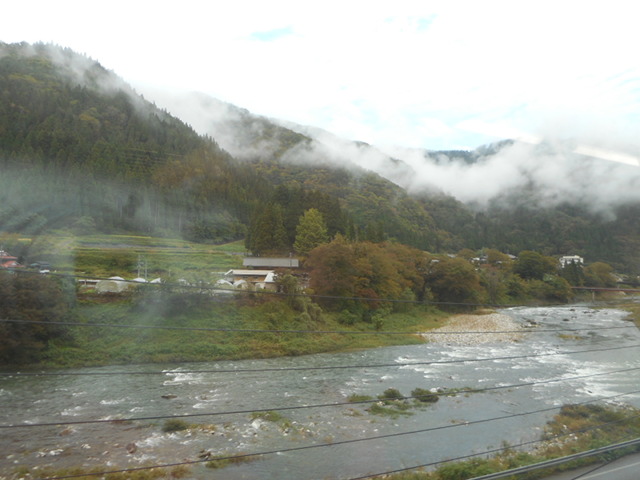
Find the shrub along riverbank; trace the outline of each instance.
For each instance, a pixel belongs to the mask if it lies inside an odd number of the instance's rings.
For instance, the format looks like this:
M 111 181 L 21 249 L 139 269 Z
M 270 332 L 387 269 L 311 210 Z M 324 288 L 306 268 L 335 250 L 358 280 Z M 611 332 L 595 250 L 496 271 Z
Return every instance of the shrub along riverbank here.
M 67 334 L 50 341 L 38 366 L 55 368 L 138 363 L 193 362 L 291 356 L 423 343 L 424 335 L 417 333 L 441 328 L 455 317 L 432 306 L 415 305 L 400 312 L 387 312 L 384 316 L 374 317 L 368 322 L 345 324 L 342 313 L 334 313 L 307 306 L 303 313 L 278 297 L 252 294 L 209 296 L 196 293 L 168 292 L 164 289 L 140 289 L 137 293 L 106 297 L 102 295 L 82 295 L 74 308 L 72 317 L 83 326 L 68 327 Z M 640 326 L 640 306 L 636 304 L 621 304 L 615 306 L 630 312 L 630 318 Z M 488 311 L 482 311 L 478 319 L 493 318 L 497 314 L 487 315 Z M 476 318 L 465 314 L 464 318 Z
M 64 336 L 51 340 L 34 367 L 55 368 L 137 363 L 192 362 L 290 356 L 424 342 L 416 332 L 428 330 L 441 324 L 447 315 L 431 307 L 416 306 L 399 313 L 390 313 L 383 318 L 348 326 L 339 322 L 339 315 L 316 311 L 313 316 L 298 311 L 279 299 L 265 299 L 263 295 L 244 294 L 239 298 L 235 295 L 224 295 L 220 298 L 197 294 L 173 293 L 151 287 L 132 294 L 107 297 L 103 295 L 82 295 L 73 309 L 73 317 L 80 326 L 69 326 Z
M 640 437 L 640 410 L 626 406 L 605 406 L 593 404 L 564 405 L 558 414 L 546 426 L 538 445 L 527 445 L 525 450 L 505 445 L 496 455 L 488 457 L 479 456 L 465 461 L 447 463 L 430 472 L 415 471 L 383 477 L 395 480 L 464 480 L 516 468 L 595 449 Z M 556 472 L 570 470 L 585 465 L 608 461 L 640 450 L 637 445 L 602 454 L 568 462 L 560 465 L 510 477 L 531 480 L 544 478 Z
M 623 303 L 619 308 L 630 312 L 629 318 L 634 321 L 636 325 L 640 328 L 640 304 L 636 303 Z
M 404 306 L 399 313 L 388 310 L 365 321 L 355 323 L 345 322 L 344 313 L 322 311 L 318 305 L 309 301 L 299 304 L 277 296 L 246 293 L 212 295 L 148 285 L 124 294 L 69 293 L 74 299 L 66 312 L 50 319 L 54 321 L 70 321 L 78 326 L 51 326 L 46 333 L 50 338 L 45 342 L 38 339 L 41 330 L 32 332 L 31 343 L 22 343 L 21 356 L 5 355 L 1 363 L 8 367 L 63 368 L 116 364 L 213 361 L 300 355 L 372 348 L 384 346 L 421 343 L 425 340 L 418 333 L 442 327 L 450 315 L 431 306 L 419 305 Z M 640 325 L 640 305 L 631 303 L 618 303 L 611 307 L 629 310 L 631 319 Z M 0 352 L 10 347 L 5 338 L 0 344 Z M 54 305 L 56 313 L 64 310 L 59 302 Z M 45 280 L 34 276 L 34 281 L 40 282 Z M 493 315 L 484 315 L 478 318 L 489 318 Z M 0 325 L 6 331 L 10 325 Z M 44 290 L 40 289 L 38 294 L 41 298 Z

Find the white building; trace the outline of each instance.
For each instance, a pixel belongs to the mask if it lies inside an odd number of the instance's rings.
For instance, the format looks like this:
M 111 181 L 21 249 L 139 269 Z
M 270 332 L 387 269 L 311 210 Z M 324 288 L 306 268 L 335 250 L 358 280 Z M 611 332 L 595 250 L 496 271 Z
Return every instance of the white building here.
M 575 255 L 571 256 L 564 256 L 559 259 L 562 268 L 565 268 L 567 265 L 572 264 L 583 266 L 584 264 L 584 260 L 582 257 Z
M 260 289 L 273 290 L 277 289 L 275 281 L 276 277 L 274 270 L 242 270 L 234 269 L 225 273 L 225 280 L 230 283 L 235 287 L 246 288 L 246 285 L 252 285 L 256 288 Z

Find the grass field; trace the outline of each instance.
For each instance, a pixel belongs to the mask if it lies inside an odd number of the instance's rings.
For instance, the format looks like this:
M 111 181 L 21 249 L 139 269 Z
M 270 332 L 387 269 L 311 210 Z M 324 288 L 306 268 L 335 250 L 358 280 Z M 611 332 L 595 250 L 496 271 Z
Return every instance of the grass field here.
M 416 307 L 407 312 L 391 314 L 384 319 L 383 331 L 392 333 L 379 333 L 377 324 L 365 323 L 348 326 L 339 323 L 335 314 L 325 312 L 314 322 L 302 321 L 300 314 L 276 298 L 256 298 L 247 293 L 238 298 L 217 299 L 204 295 L 168 291 L 161 287 L 156 292 L 151 287 L 146 291 L 108 297 L 101 295 L 82 295 L 74 309 L 75 321 L 84 326 L 69 327 L 67 336 L 50 343 L 40 367 L 58 368 L 114 364 L 126 364 L 192 362 L 290 356 L 371 348 L 393 345 L 424 343 L 423 339 L 415 333 L 436 327 L 445 315 L 429 307 Z
M 245 252 L 243 240 L 223 245 L 215 245 L 199 244 L 177 239 L 124 235 L 98 235 L 78 236 L 50 235 L 45 238 L 34 240 L 34 250 L 38 253 L 33 255 L 24 263 L 30 263 L 37 260 L 49 262 L 55 271 L 83 276 L 109 277 L 118 276 L 128 279 L 146 275 L 148 279 L 160 277 L 167 280 L 180 278 L 209 281 L 219 278 L 221 273 L 242 265 L 242 256 Z

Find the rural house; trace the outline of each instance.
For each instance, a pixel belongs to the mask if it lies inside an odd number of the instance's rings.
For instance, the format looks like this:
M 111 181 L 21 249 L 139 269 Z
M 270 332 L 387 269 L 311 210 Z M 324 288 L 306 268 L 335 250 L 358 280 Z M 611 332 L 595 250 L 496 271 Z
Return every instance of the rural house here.
M 225 273 L 224 279 L 235 287 L 244 288 L 251 286 L 255 288 L 273 291 L 277 288 L 275 280 L 276 276 L 274 270 L 254 270 L 232 269 Z
M 20 268 L 24 266 L 18 263 L 18 258 L 10 255 L 4 250 L 0 249 L 0 268 Z
M 584 265 L 584 260 L 582 257 L 575 255 L 571 256 L 564 256 L 559 259 L 562 268 L 565 268 L 566 266 L 571 264 L 580 265 L 580 266 Z

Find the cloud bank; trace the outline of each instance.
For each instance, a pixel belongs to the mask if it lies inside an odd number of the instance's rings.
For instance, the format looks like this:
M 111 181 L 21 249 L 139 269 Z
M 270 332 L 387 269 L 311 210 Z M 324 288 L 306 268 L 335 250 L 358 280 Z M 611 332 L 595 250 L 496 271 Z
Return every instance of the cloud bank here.
M 540 0 L 534 3 L 500 0 L 443 2 L 400 1 L 392 4 L 326 1 L 321 8 L 300 8 L 299 3 L 285 0 L 220 3 L 185 0 L 177 7 L 173 2 L 141 0 L 135 2 L 113 1 L 108 8 L 100 9 L 100 22 L 95 21 L 96 11 L 78 0 L 11 2 L 3 7 L 4 22 L 1 41 L 52 42 L 84 52 L 132 83 L 139 92 L 150 85 L 168 90 L 196 90 L 271 117 L 319 127 L 343 137 L 385 147 L 394 145 L 433 149 L 469 149 L 510 136 L 471 127 L 482 123 L 503 126 L 546 138 L 551 131 L 562 138 L 633 154 L 640 146 L 632 127 L 640 122 L 640 64 L 635 50 L 637 43 L 636 7 L 631 1 L 613 0 L 606 3 Z
M 426 158 L 422 152 L 408 150 L 396 151 L 395 155 L 411 166 L 415 173 L 404 186 L 413 194 L 438 189 L 463 202 L 481 208 L 486 207 L 490 201 L 504 194 L 517 194 L 528 189 L 535 189 L 538 204 L 544 207 L 554 206 L 567 202 L 586 206 L 595 213 L 610 215 L 613 208 L 623 204 L 640 202 L 640 168 L 623 163 L 610 161 L 576 152 L 576 147 L 557 142 L 544 142 L 537 145 L 519 142 L 500 148 L 495 154 L 478 157 L 476 162 L 470 164 L 459 158 L 439 156 L 433 153 Z M 583 153 L 594 153 L 586 148 Z
M 592 211 L 609 215 L 616 206 L 631 202 L 640 202 L 640 171 L 638 157 L 614 150 L 590 146 L 551 136 L 545 138 L 498 126 L 474 124 L 472 128 L 496 128 L 496 134 L 507 133 L 519 140 L 509 144 L 456 153 L 431 151 L 406 147 L 380 147 L 346 139 L 318 127 L 301 125 L 293 122 L 256 116 L 247 111 L 200 93 L 164 95 L 161 105 L 194 127 L 198 132 L 212 136 L 222 147 L 238 158 L 269 158 L 277 154 L 281 161 L 314 166 L 330 164 L 343 168 L 359 167 L 379 174 L 414 194 L 445 193 L 476 208 L 486 208 L 492 200 L 509 192 L 516 193 L 526 188 L 536 188 L 538 204 L 546 207 L 568 202 L 589 206 Z M 286 147 L 273 123 L 314 140 L 293 142 Z

